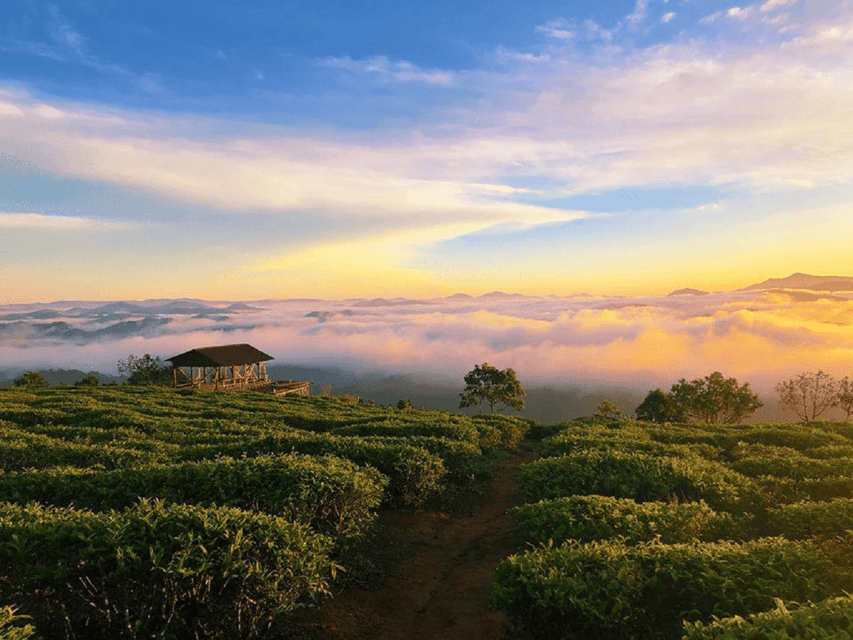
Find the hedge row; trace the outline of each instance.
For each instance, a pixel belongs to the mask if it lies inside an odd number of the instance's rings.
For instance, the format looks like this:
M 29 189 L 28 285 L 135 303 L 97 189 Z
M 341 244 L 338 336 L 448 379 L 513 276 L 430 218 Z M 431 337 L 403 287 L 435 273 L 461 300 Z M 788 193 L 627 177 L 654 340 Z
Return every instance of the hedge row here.
M 278 455 L 292 452 L 313 455 L 332 455 L 350 460 L 358 465 L 374 467 L 389 478 L 386 495 L 386 503 L 417 506 L 441 488 L 441 482 L 447 471 L 440 457 L 421 448 L 402 443 L 377 442 L 355 437 L 346 437 L 306 432 L 295 432 L 259 438 L 248 438 L 237 442 L 215 445 L 200 445 L 184 447 L 179 458 L 185 461 L 194 461 L 224 457 L 238 458 L 265 455 Z
M 92 513 L 83 511 L 14 505 L 0 506 L 0 597 L 6 602 L 14 602 L 30 617 L 40 636 L 47 638 L 77 637 L 95 640 L 169 638 L 262 638 L 276 619 L 295 609 L 312 603 L 326 593 L 332 567 L 328 558 L 331 543 L 327 537 L 309 532 L 306 527 L 276 517 L 229 508 L 207 508 L 147 501 L 121 512 Z
M 516 523 L 516 539 L 518 543 L 534 545 L 551 542 L 558 545 L 571 540 L 583 542 L 618 538 L 629 544 L 655 540 L 665 544 L 688 542 L 693 540 L 708 541 L 737 537 L 737 521 L 731 514 L 716 512 L 704 502 L 682 503 L 651 502 L 639 503 L 629 498 L 618 498 L 596 495 L 557 498 L 511 508 L 508 513 Z
M 811 640 L 853 640 L 853 596 L 846 595 L 791 609 L 779 600 L 773 610 L 750 615 L 746 619 L 740 616 L 724 618 L 707 624 L 699 622 L 685 624 L 683 640 L 782 640 L 799 638 Z
M 511 637 L 539 640 L 577 639 L 618 640 L 641 638 L 648 640 L 674 640 L 681 637 L 682 621 L 710 622 L 713 616 L 723 617 L 756 613 L 771 608 L 775 597 L 788 601 L 818 601 L 853 589 L 853 559 L 848 540 L 824 544 L 772 538 L 742 543 L 720 542 L 664 545 L 657 543 L 630 545 L 612 540 L 582 544 L 572 543 L 527 552 L 502 561 L 495 573 L 493 605 L 507 614 Z
M 639 502 L 676 500 L 681 501 L 696 501 L 703 499 L 713 508 L 726 511 L 741 511 L 756 497 L 756 488 L 750 480 L 718 463 L 695 456 L 675 457 L 623 452 L 616 450 L 588 450 L 559 457 L 540 459 L 521 467 L 522 490 L 528 502 L 574 495 L 589 495 L 594 494 L 633 499 Z
M 776 507 L 753 514 L 749 513 L 732 514 L 713 510 L 704 501 L 689 503 L 646 502 L 638 503 L 631 499 L 593 495 L 564 497 L 510 508 L 509 514 L 516 523 L 516 539 L 521 544 L 561 544 L 568 541 L 589 542 L 600 540 L 619 539 L 628 544 L 654 541 L 667 544 L 695 541 L 746 540 L 780 535 L 790 540 L 806 540 L 812 538 L 830 539 L 853 530 L 853 499 L 839 498 L 824 502 L 805 501 Z
M 62 507 L 84 508 L 96 511 L 119 509 L 133 505 L 141 497 L 162 499 L 169 502 L 209 506 L 218 505 L 258 511 L 306 523 L 314 530 L 336 537 L 353 538 L 362 535 L 374 518 L 374 510 L 381 501 L 388 480 L 374 469 L 356 467 L 352 462 L 338 458 L 287 454 L 273 457 L 267 456 L 241 460 L 227 459 L 169 465 L 152 465 L 102 472 L 67 468 L 0 474 L 0 495 L 6 501 L 19 503 L 36 502 Z

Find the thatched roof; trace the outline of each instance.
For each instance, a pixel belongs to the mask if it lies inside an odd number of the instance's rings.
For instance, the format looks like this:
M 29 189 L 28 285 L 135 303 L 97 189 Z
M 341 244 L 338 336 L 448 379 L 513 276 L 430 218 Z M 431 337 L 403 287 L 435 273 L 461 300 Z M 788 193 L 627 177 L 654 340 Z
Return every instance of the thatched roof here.
M 229 345 L 208 347 L 194 349 L 166 359 L 175 367 L 208 367 L 231 366 L 250 364 L 275 359 L 248 344 Z

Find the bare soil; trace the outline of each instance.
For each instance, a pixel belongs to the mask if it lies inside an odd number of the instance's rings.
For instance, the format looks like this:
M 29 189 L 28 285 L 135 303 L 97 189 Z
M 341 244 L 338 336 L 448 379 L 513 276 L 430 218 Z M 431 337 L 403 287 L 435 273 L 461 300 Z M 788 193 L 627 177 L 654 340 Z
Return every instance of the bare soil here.
M 347 584 L 317 611 L 305 615 L 299 624 L 309 637 L 332 640 L 500 640 L 505 614 L 488 609 L 487 603 L 491 595 L 493 571 L 500 561 L 514 552 L 512 536 L 514 522 L 505 514 L 508 508 L 520 503 L 518 467 L 533 458 L 533 441 L 527 440 L 519 450 L 498 461 L 492 479 L 442 509 L 414 511 L 387 511 L 380 514 L 376 536 L 362 556 L 363 567 L 353 569 L 360 577 Z

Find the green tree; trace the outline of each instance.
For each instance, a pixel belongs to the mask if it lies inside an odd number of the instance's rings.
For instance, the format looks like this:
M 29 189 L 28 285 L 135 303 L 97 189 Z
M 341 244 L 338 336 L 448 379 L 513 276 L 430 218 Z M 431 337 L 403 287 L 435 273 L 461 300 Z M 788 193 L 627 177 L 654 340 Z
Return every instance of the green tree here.
M 740 422 L 764 405 L 751 390 L 748 382 L 740 386 L 735 378 L 725 378 L 721 372 L 715 372 L 707 376 L 688 382 L 684 379 L 672 386 L 671 395 L 675 415 L 687 422 L 702 422 L 716 424 L 727 424 Z
M 168 385 L 172 380 L 172 370 L 171 366 L 163 364 L 159 356 L 154 359 L 147 353 L 141 357 L 129 355 L 127 359 L 117 361 L 117 368 L 120 374 L 125 374 L 129 376 L 126 383 L 132 385 Z
M 838 405 L 845 413 L 845 420 L 848 421 L 853 413 L 853 382 L 846 376 L 841 380 L 839 382 L 839 386 L 837 394 Z
M 74 383 L 74 386 L 79 387 L 92 387 L 100 385 L 100 381 L 98 377 L 93 373 L 88 373 L 85 377 L 78 381 Z
M 504 405 L 520 411 L 525 407 L 525 392 L 513 369 L 500 370 L 486 363 L 475 365 L 474 369 L 464 376 L 465 388 L 460 395 L 460 408 L 476 406 L 481 413 L 484 401 L 489 407 L 490 412 L 494 414 L 496 405 Z
M 622 410 L 609 400 L 603 400 L 599 405 L 595 414 L 591 417 L 597 420 L 605 422 L 622 420 L 626 417 Z
M 48 386 L 41 373 L 30 370 L 14 380 L 13 383 L 15 387 L 44 387 Z
M 650 391 L 642 403 L 636 408 L 635 412 L 639 420 L 659 423 L 684 421 L 683 415 L 679 415 L 673 401 L 672 395 L 658 388 Z
M 839 385 L 834 377 L 818 369 L 818 372 L 804 372 L 787 381 L 777 384 L 776 390 L 779 395 L 780 404 L 792 410 L 804 422 L 812 421 L 829 409 L 839 404 Z

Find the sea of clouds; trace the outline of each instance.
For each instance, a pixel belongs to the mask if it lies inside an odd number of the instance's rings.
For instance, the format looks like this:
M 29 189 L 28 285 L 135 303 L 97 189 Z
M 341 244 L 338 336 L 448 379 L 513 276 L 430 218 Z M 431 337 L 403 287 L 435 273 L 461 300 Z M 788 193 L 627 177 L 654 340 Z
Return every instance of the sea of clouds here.
M 666 388 L 680 378 L 693 379 L 718 370 L 762 392 L 771 394 L 774 384 L 803 371 L 822 369 L 839 377 L 853 374 L 853 293 L 766 290 L 642 297 L 609 297 L 605 296 L 537 297 L 494 293 L 478 297 L 460 295 L 437 299 L 263 300 L 236 303 L 184 299 L 112 302 L 56 302 L 0 306 L 0 361 L 5 369 L 70 368 L 116 374 L 116 362 L 130 354 L 169 357 L 196 347 L 247 342 L 276 358 L 272 364 L 379 372 L 458 380 L 475 364 L 487 362 L 501 368 L 512 367 L 525 384 L 542 386 L 615 385 L 634 389 Z

